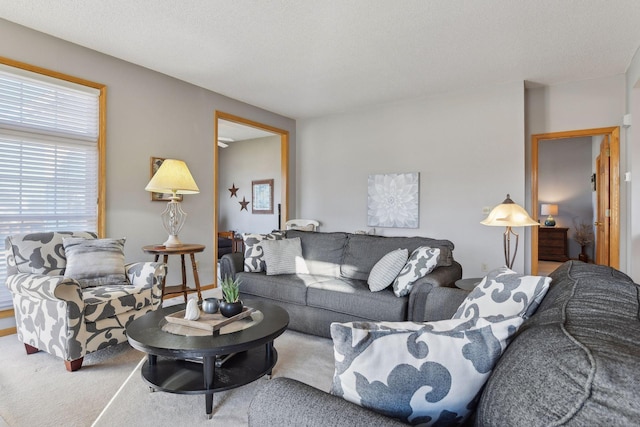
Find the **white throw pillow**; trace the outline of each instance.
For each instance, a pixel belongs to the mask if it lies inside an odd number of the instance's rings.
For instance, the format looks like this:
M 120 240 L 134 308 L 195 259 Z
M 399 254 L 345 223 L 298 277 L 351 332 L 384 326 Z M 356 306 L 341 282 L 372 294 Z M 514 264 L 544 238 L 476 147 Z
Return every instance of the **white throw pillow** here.
M 92 287 L 104 285 L 111 285 L 128 284 L 125 271 L 124 256 L 124 249 L 125 239 L 89 239 L 72 237 L 62 239 L 66 258 L 66 265 L 64 276 L 78 281 L 82 288 Z
M 397 249 L 388 253 L 379 260 L 373 267 L 369 275 L 367 282 L 371 291 L 374 292 L 381 291 L 391 285 L 394 280 L 403 268 L 406 263 L 408 256 L 408 249 Z
M 492 271 L 473 289 L 459 307 L 452 319 L 468 319 L 480 317 L 499 316 L 508 317 L 517 315 L 526 318 L 530 317 L 535 311 L 547 292 L 551 281 L 551 277 L 522 275 L 505 267 Z
M 262 242 L 266 240 L 280 240 L 284 238 L 284 232 L 275 231 L 268 234 L 242 233 L 245 248 L 244 255 L 244 272 L 261 272 L 265 271 L 265 262 L 263 258 L 263 253 Z
M 416 324 L 408 322 L 408 328 L 395 329 L 388 324 L 368 322 L 334 323 L 330 326 L 334 346 L 335 370 L 331 393 L 359 405 L 409 423 L 429 426 L 435 424 L 450 425 L 461 424 L 475 408 L 477 397 L 507 345 L 508 340 L 517 330 L 524 320 L 517 316 L 493 322 L 487 319 L 455 319 L 426 323 L 416 331 Z
M 304 260 L 302 256 L 301 240 L 298 236 L 297 238 L 293 238 L 278 240 L 265 240 L 261 242 L 264 253 L 264 258 L 266 265 L 266 274 L 271 275 L 304 273 L 308 273 Z
M 408 295 L 411 291 L 415 282 L 433 271 L 437 266 L 440 253 L 440 249 L 426 246 L 421 246 L 414 250 L 400 273 L 393 283 L 394 294 L 399 297 Z

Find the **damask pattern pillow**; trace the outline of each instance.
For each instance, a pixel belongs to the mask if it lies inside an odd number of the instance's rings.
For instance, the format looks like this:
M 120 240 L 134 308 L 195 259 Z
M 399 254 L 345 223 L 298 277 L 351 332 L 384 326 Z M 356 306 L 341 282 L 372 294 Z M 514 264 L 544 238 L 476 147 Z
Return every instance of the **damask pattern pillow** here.
M 415 324 L 408 322 L 408 328 L 397 329 L 384 323 L 355 322 L 331 324 L 331 333 L 334 345 L 335 369 L 331 393 L 361 406 L 414 425 L 461 425 L 475 408 L 478 395 L 507 345 L 509 339 L 517 330 L 524 320 L 519 316 L 493 321 L 486 319 L 453 319 L 436 322 L 425 323 L 417 330 Z
M 289 238 L 291 239 L 273 240 L 265 240 L 261 242 L 263 248 L 264 258 L 266 265 L 266 275 L 292 274 L 301 273 L 308 273 L 302 255 L 301 238 Z
M 274 231 L 274 232 L 267 234 L 242 233 L 245 248 L 244 257 L 244 272 L 261 272 L 265 271 L 266 267 L 262 245 L 261 243 L 266 240 L 280 240 L 284 238 L 284 232 Z
M 468 319 L 495 316 L 508 317 L 517 315 L 526 319 L 535 313 L 537 308 L 547 292 L 551 281 L 551 277 L 535 276 L 527 276 L 519 274 L 505 266 L 490 272 L 469 294 L 459 307 L 452 319 Z
M 411 291 L 414 283 L 421 278 L 432 272 L 437 266 L 440 253 L 440 249 L 426 246 L 422 246 L 415 249 L 412 253 L 407 262 L 396 279 L 394 280 L 393 285 L 394 292 L 396 296 L 400 297 L 408 295 Z
M 83 288 L 105 285 L 127 284 L 124 260 L 124 249 L 125 239 L 95 239 L 73 238 L 62 238 L 67 261 L 64 277 L 76 279 Z
M 373 267 L 369 275 L 367 282 L 371 291 L 374 292 L 381 291 L 391 285 L 406 263 L 408 256 L 408 249 L 397 249 L 388 253 L 379 260 Z

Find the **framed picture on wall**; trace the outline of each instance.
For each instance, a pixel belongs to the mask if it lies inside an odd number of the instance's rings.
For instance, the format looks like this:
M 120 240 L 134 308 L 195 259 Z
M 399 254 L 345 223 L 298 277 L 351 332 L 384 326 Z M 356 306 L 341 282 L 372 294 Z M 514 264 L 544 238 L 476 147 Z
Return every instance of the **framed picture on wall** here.
M 265 180 L 258 180 L 252 181 L 252 214 L 273 214 L 274 211 L 273 206 L 273 191 L 274 179 L 267 179 Z
M 151 157 L 150 172 L 150 180 L 154 176 L 166 158 Z M 171 201 L 172 193 L 161 193 L 151 192 L 151 201 Z M 178 193 L 179 201 L 183 201 L 183 195 L 179 194 Z

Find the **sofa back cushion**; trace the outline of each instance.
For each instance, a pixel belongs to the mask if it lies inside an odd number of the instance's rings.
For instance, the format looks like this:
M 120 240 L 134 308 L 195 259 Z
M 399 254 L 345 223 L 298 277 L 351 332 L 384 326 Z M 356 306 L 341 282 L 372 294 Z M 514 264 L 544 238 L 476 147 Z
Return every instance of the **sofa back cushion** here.
M 453 243 L 447 240 L 440 240 L 423 237 L 391 237 L 350 234 L 347 242 L 340 272 L 343 277 L 353 279 L 362 280 L 366 281 L 374 265 L 384 256 L 388 253 L 396 249 L 406 249 L 411 253 L 417 248 L 421 246 L 427 246 L 441 249 L 437 267 L 452 265 L 453 259 L 452 252 L 454 248 Z
M 48 275 L 63 275 L 66 267 L 66 257 L 63 245 L 63 238 L 72 237 L 78 237 L 90 239 L 94 239 L 98 236 L 92 232 L 78 231 L 72 232 L 61 231 L 57 232 L 26 233 L 9 236 L 5 239 L 5 245 L 7 252 L 7 274 L 10 275 L 20 273 L 43 274 Z
M 292 230 L 287 230 L 286 235 L 287 238 L 300 238 L 302 249 L 302 254 L 308 270 L 310 274 L 339 277 L 340 273 L 340 266 L 343 256 L 344 248 L 347 241 L 347 233 L 339 232 L 326 233 Z
M 574 261 L 568 261 L 551 275 L 552 282 L 548 292 L 535 314 L 523 324 L 518 334 L 497 364 L 480 400 L 477 415 L 477 425 L 489 426 L 526 425 L 636 425 L 640 417 L 638 398 L 640 391 L 640 318 L 640 287 L 624 274 L 611 268 Z

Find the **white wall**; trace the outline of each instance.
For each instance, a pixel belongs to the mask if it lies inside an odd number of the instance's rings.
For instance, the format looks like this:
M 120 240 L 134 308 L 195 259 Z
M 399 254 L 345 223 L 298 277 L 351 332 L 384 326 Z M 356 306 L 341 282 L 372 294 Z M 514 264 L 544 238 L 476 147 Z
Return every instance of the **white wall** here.
M 367 229 L 367 179 L 369 174 L 411 172 L 420 172 L 420 224 L 418 229 L 376 229 L 378 235 L 414 235 L 450 239 L 456 246 L 454 256 L 463 266 L 465 277 L 482 276 L 481 265 L 485 263 L 488 269 L 503 266 L 502 228 L 488 227 L 479 224 L 486 215 L 482 213 L 483 207 L 492 207 L 502 202 L 508 192 L 518 204 L 524 204 L 524 87 L 519 82 L 385 105 L 351 113 L 299 121 L 297 127 L 298 142 L 296 162 L 298 169 L 296 208 L 300 217 L 320 220 L 323 231 L 351 231 Z M 520 250 L 514 269 L 523 270 L 523 252 Z
M 142 245 L 163 242 L 166 238 L 159 216 L 164 208 L 164 203 L 150 201 L 150 194 L 143 190 L 150 178 L 149 163 L 151 156 L 182 159 L 186 161 L 200 189 L 200 194 L 184 196 L 183 207 L 189 216 L 180 237 L 184 242 L 202 243 L 207 246 L 206 252 L 197 256 L 200 266 L 200 280 L 203 285 L 213 283 L 213 220 L 214 213 L 213 190 L 213 143 L 214 111 L 219 110 L 285 130 L 290 132 L 291 149 L 290 156 L 295 156 L 295 121 L 180 81 L 167 76 L 49 36 L 0 19 L 0 56 L 65 73 L 107 85 L 107 234 L 112 237 L 127 236 L 125 249 L 127 261 L 152 259 L 141 251 Z M 179 271 L 177 262 L 180 257 L 170 257 L 170 282 L 175 283 L 174 279 Z M 291 180 L 295 179 L 293 166 L 290 172 Z
M 591 80 L 572 82 L 565 84 L 529 89 L 526 92 L 527 154 L 526 166 L 527 184 L 530 183 L 530 152 L 531 135 L 536 134 L 605 127 L 621 126 L 625 108 L 625 76 L 621 74 L 614 76 Z M 621 182 L 621 245 L 620 249 L 621 259 L 621 270 L 626 272 L 628 268 L 627 257 L 627 232 L 628 215 L 625 210 L 628 201 L 626 183 Z M 625 135 L 621 131 L 621 166 L 626 162 Z M 527 185 L 527 210 L 530 211 L 531 196 L 529 185 Z M 527 265 L 530 259 L 530 248 L 527 248 Z
M 229 143 L 229 148 L 219 149 L 219 230 L 232 230 L 238 233 L 268 233 L 278 228 L 278 206 L 281 202 L 281 189 L 282 185 L 281 170 L 281 145 L 280 136 L 262 138 Z M 273 214 L 253 214 L 251 202 L 245 210 L 240 210 L 243 197 L 248 201 L 252 202 L 252 180 L 274 179 L 274 209 Z M 232 197 L 229 189 L 234 184 L 237 189 L 237 197 Z
M 625 88 L 626 94 L 625 112 L 632 115 L 632 127 L 622 129 L 622 133 L 626 136 L 627 162 L 627 170 L 631 172 L 631 181 L 626 186 L 626 195 L 629 201 L 626 212 L 629 219 L 629 229 L 627 235 L 628 254 L 627 259 L 629 273 L 636 283 L 640 283 L 640 48 L 634 56 L 626 74 Z
M 538 200 L 539 204 L 537 208 L 541 224 L 547 218 L 540 214 L 540 206 L 544 203 L 558 204 L 558 215 L 554 215 L 557 227 L 569 227 L 568 235 L 569 257 L 576 260 L 582 249 L 573 238 L 576 226 L 582 223 L 593 224 L 594 220 L 592 201 L 592 189 L 590 179 L 593 172 L 592 151 L 593 142 L 591 137 L 541 141 L 539 149 Z M 587 252 L 593 259 L 593 245 L 587 248 Z

